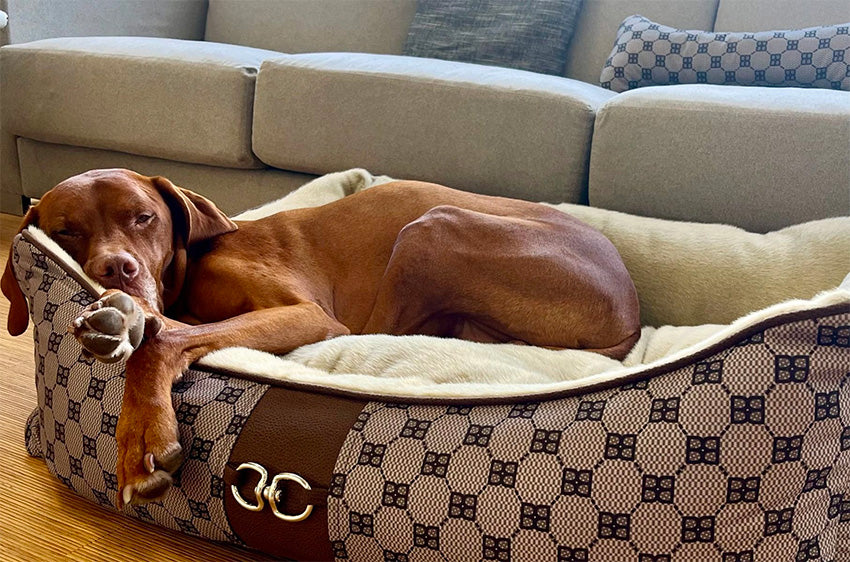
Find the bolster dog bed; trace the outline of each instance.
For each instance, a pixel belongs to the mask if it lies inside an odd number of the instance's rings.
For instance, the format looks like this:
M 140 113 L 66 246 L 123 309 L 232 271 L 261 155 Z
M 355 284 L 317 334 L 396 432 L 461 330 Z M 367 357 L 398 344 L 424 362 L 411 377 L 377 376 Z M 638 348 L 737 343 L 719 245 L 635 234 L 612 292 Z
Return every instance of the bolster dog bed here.
M 618 246 L 642 299 L 642 339 L 622 363 L 588 352 L 466 342 L 418 336 L 347 336 L 307 346 L 281 357 L 241 348 L 217 351 L 193 366 L 172 389 L 186 459 L 163 501 L 123 509 L 124 514 L 197 536 L 255 548 L 276 556 L 308 560 L 397 561 L 407 560 L 656 561 L 849 560 L 850 549 L 850 281 L 839 286 L 850 268 L 850 217 L 817 221 L 762 235 L 720 225 L 677 223 L 573 205 L 557 206 L 599 228 Z M 60 248 L 34 227 L 14 240 L 13 267 L 29 303 L 34 329 L 38 406 L 25 427 L 28 452 L 44 459 L 53 474 L 80 495 L 113 510 L 117 492 L 115 431 L 124 385 L 122 364 L 105 365 L 84 356 L 66 327 L 101 291 Z M 322 204 L 383 181 L 360 169 L 322 177 L 281 200 L 237 218 L 250 219 L 280 209 Z

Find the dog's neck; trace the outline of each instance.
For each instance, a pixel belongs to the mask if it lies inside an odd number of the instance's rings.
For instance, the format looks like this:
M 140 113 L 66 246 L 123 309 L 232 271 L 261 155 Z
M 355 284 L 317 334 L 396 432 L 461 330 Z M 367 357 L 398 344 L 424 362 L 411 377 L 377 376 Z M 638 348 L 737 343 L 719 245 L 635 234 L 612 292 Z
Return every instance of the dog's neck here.
M 170 262 L 166 267 L 162 276 L 160 291 L 160 301 L 161 312 L 164 313 L 173 307 L 176 302 L 178 302 L 185 283 L 187 268 L 187 252 L 185 247 L 181 244 L 175 247 L 174 253 Z

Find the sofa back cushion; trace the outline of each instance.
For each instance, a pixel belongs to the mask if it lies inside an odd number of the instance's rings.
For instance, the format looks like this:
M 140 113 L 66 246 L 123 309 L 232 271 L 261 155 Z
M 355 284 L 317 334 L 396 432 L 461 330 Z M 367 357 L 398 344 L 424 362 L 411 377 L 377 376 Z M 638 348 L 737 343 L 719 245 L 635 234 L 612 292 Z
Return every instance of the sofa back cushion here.
M 53 37 L 102 36 L 139 36 L 164 37 L 195 40 L 203 38 L 206 4 L 205 0 L 189 0 L 162 2 L 155 2 L 147 0 L 64 0 L 60 2 L 53 0 L 0 0 L 0 8 L 9 14 L 9 22 L 4 38 L 9 44 L 23 43 Z
M 244 45 L 287 53 L 322 52 L 361 52 L 385 54 L 400 54 L 415 12 L 416 0 L 286 0 L 209 0 L 205 40 Z
M 574 32 L 582 0 L 488 0 L 472 3 L 467 0 L 419 0 L 415 16 L 412 22 L 403 54 L 407 55 L 502 66 L 542 73 L 563 76 L 567 47 Z

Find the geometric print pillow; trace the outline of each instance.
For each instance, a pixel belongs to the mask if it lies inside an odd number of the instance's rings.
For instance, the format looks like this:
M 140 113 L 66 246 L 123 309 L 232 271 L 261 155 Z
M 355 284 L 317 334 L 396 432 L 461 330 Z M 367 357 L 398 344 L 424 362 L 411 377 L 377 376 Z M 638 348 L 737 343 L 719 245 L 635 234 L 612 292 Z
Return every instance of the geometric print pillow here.
M 632 15 L 621 24 L 613 49 L 601 73 L 600 84 L 604 88 L 619 92 L 644 86 L 701 83 L 724 85 L 804 87 L 850 90 L 850 23 L 785 31 L 743 32 L 714 32 L 683 30 L 658 24 L 640 15 Z

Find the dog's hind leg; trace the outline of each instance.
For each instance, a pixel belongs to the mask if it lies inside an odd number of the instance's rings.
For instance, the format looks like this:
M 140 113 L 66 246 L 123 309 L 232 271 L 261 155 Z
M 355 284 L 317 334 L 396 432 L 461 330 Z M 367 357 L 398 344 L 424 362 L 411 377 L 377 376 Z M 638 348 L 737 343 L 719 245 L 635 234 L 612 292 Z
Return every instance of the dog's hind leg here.
M 614 248 L 601 234 L 559 212 L 541 206 L 533 215 L 518 217 L 500 216 L 440 205 L 404 227 L 398 237 L 377 294 L 376 301 L 363 333 L 426 334 L 495 342 L 521 342 L 544 347 L 604 350 L 620 343 L 639 331 L 636 292 Z

